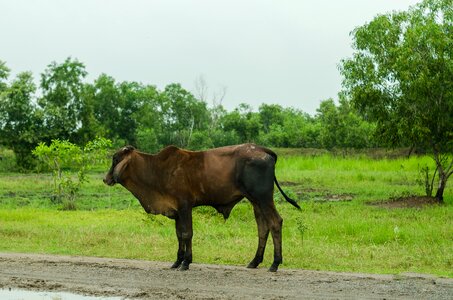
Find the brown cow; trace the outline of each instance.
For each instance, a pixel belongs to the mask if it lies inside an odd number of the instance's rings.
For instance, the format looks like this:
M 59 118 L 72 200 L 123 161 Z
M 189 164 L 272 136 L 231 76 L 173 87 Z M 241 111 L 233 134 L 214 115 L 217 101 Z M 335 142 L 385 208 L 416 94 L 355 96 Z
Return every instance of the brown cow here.
M 192 261 L 192 208 L 197 206 L 204 205 L 212 206 L 227 219 L 232 209 L 239 201 L 245 197 L 252 203 L 258 228 L 259 242 L 255 257 L 249 264 L 247 268 L 255 268 L 262 262 L 269 231 L 272 233 L 274 245 L 274 261 L 269 271 L 275 272 L 282 261 L 281 231 L 282 225 L 282 220 L 274 205 L 273 199 L 274 181 L 286 200 L 299 209 L 299 205 L 285 194 L 279 186 L 274 172 L 277 155 L 271 150 L 252 144 L 245 144 L 218 148 L 206 151 L 192 152 L 172 146 L 167 147 L 155 155 L 140 152 L 131 146 L 124 147 L 114 154 L 112 165 L 104 180 L 107 185 L 121 184 L 137 198 L 147 213 L 164 215 L 175 220 L 176 226 L 176 232 L 179 244 L 176 261 L 171 267 L 186 271 Z

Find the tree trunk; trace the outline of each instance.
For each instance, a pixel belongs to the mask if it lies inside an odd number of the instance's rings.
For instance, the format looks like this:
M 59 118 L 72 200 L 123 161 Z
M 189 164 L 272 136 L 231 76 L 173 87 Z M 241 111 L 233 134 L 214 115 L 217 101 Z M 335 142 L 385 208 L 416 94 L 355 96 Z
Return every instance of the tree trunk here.
M 435 197 L 440 203 L 444 203 L 443 195 L 448 179 L 453 173 L 453 159 L 448 163 L 449 157 L 444 154 L 443 156 L 436 146 L 433 143 L 434 156 L 434 160 L 435 160 L 439 178 L 438 187 Z
M 446 175 L 442 172 L 443 173 L 439 173 L 439 183 L 437 191 L 435 197 L 440 203 L 443 203 L 443 196 L 444 190 L 446 186 L 447 180 L 448 179 Z

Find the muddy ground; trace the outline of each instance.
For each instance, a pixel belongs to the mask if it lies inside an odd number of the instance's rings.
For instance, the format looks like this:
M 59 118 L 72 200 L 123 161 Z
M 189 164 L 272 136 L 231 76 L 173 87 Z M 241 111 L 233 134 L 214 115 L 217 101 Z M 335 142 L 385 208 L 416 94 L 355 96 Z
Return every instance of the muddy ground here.
M 453 279 L 449 279 L 417 274 L 387 275 L 380 275 L 353 273 L 342 273 L 281 269 L 276 273 L 269 273 L 265 267 L 253 270 L 244 267 L 198 264 L 192 264 L 189 271 L 183 272 L 169 269 L 170 263 L 134 260 L 28 254 L 14 254 L 0 253 L 0 288 L 6 289 L 15 288 L 30 290 L 69 292 L 97 296 L 119 296 L 123 298 L 142 299 L 352 299 L 453 299 Z

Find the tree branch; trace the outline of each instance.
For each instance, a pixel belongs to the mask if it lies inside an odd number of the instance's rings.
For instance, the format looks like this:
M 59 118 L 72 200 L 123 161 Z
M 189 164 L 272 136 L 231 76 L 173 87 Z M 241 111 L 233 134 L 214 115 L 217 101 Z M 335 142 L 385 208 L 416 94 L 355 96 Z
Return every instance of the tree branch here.
M 446 178 L 448 179 L 453 173 L 453 157 L 447 169 L 446 170 L 447 173 Z

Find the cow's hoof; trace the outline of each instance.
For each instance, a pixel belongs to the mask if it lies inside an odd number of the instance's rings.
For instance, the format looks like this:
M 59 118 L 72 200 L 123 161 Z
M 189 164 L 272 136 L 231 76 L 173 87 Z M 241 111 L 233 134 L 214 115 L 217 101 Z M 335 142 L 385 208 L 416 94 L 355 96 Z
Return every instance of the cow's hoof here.
M 176 269 L 181 266 L 182 261 L 176 261 L 171 267 L 171 269 Z
M 278 265 L 276 265 L 272 264 L 268 271 L 271 272 L 277 272 L 278 268 Z
M 260 258 L 261 257 L 256 258 L 256 257 L 248 264 L 247 268 L 257 268 L 258 266 L 262 261 L 262 257 Z
M 184 271 L 189 270 L 189 264 L 182 263 L 179 268 L 178 270 L 180 271 Z

